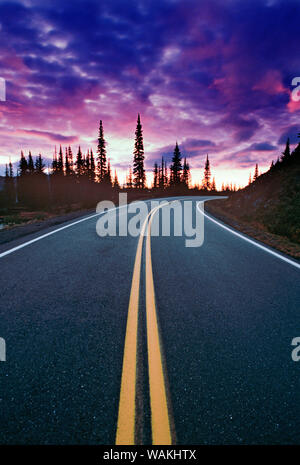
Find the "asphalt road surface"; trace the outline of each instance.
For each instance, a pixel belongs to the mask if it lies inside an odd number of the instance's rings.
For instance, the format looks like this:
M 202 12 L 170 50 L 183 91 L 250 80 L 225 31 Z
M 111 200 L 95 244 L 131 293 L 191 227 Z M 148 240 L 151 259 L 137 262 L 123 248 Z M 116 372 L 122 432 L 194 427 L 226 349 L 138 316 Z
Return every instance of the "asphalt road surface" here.
M 300 336 L 300 265 L 281 254 L 274 254 L 223 227 L 205 216 L 204 242 L 201 247 L 187 248 L 184 237 L 121 237 L 117 236 L 101 238 L 96 234 L 96 223 L 99 217 L 93 216 L 83 221 L 56 226 L 6 245 L 0 252 L 0 336 L 6 341 L 6 362 L 0 362 L 0 444 L 7 444 L 168 444 L 300 444 L 300 363 L 292 361 L 292 339 Z

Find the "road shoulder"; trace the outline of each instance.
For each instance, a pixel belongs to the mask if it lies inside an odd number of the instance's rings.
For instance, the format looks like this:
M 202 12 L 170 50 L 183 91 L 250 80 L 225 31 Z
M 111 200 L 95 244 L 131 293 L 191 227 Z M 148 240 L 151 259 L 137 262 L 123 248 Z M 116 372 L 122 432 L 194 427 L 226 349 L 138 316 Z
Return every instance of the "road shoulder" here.
M 212 201 L 208 202 L 205 202 L 205 211 L 226 224 L 243 233 L 275 249 L 296 259 L 300 259 L 300 245 L 292 242 L 286 238 L 281 236 L 270 233 L 252 224 L 248 224 L 238 219 L 234 216 L 224 212 L 218 204 L 217 201 Z

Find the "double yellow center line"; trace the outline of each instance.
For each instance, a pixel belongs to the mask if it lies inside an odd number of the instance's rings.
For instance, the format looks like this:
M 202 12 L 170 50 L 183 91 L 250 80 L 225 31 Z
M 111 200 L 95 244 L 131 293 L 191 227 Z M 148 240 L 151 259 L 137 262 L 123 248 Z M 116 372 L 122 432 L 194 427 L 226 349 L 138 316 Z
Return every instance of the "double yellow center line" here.
M 131 289 L 128 312 L 124 352 L 120 396 L 116 441 L 116 445 L 135 445 L 136 403 L 137 356 L 138 317 L 139 307 L 140 283 L 143 244 L 146 228 L 148 224 L 146 243 L 146 306 L 147 340 L 149 384 L 151 415 L 152 443 L 158 445 L 165 445 L 172 444 L 172 440 L 164 374 L 157 319 L 151 255 L 151 225 L 153 217 L 157 210 L 168 204 L 166 203 L 151 210 L 143 224 L 137 247 Z

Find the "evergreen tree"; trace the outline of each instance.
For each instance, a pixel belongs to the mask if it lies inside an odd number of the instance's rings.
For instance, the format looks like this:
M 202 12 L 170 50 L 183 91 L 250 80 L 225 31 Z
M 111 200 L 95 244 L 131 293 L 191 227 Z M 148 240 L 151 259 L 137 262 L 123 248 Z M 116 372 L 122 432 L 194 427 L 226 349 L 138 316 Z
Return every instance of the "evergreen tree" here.
M 28 164 L 23 152 L 22 150 L 21 152 L 21 157 L 19 163 L 18 169 L 17 184 L 17 193 L 18 199 L 22 202 L 26 202 L 27 192 L 27 186 Z
M 31 151 L 29 151 L 28 160 L 28 170 L 29 174 L 33 174 L 34 172 L 34 164 L 32 156 Z
M 65 151 L 65 174 L 68 178 L 71 174 L 69 159 L 68 152 L 68 148 L 66 146 Z
M 210 164 L 209 160 L 208 155 L 207 156 L 204 169 L 203 187 L 207 191 L 211 189 L 211 180 L 210 182 L 211 177 Z
M 76 163 L 75 162 L 76 170 L 76 176 L 80 179 L 84 172 L 84 161 L 82 155 L 81 149 L 80 146 L 79 146 L 77 154 Z
M 58 162 L 57 157 L 56 147 L 55 145 L 55 149 L 52 162 L 52 173 L 55 174 L 57 173 L 58 169 L 57 170 L 58 166 Z
M 167 165 L 167 164 L 162 156 L 161 166 L 159 166 L 158 173 L 159 187 L 163 189 L 165 189 L 166 188 L 168 184 Z
M 113 188 L 116 189 L 120 189 L 120 187 L 118 179 L 116 169 L 115 172 L 113 184 Z
M 171 169 L 172 177 L 172 184 L 175 185 L 179 185 L 181 181 L 182 163 L 181 161 L 182 159 L 179 147 L 177 141 L 176 143 L 172 160 L 172 164 L 170 168 Z
M 62 148 L 60 144 L 59 154 L 57 162 L 57 173 L 61 175 L 65 174 L 64 173 L 64 169 L 63 156 Z
M 211 186 L 211 190 L 215 192 L 216 190 L 216 185 L 214 176 L 212 182 Z
M 26 159 L 24 155 L 23 151 L 21 151 L 21 156 L 19 164 L 19 175 L 22 176 L 26 175 L 28 171 L 28 167 Z
M 259 176 L 258 165 L 259 164 L 256 164 L 255 169 L 254 175 L 253 177 L 253 181 L 256 181 Z
M 282 152 L 281 161 L 284 162 L 288 161 L 289 160 L 291 155 L 290 148 L 290 141 L 288 137 L 286 144 L 286 146 L 284 152 Z
M 158 167 L 157 163 L 154 164 L 153 177 L 153 187 L 155 190 L 158 186 Z
M 135 187 L 143 189 L 145 187 L 145 183 L 146 179 L 144 165 L 144 151 L 143 136 L 142 127 L 140 119 L 140 114 L 138 114 L 137 125 L 135 133 L 135 142 L 133 156 L 134 154 L 133 167 L 133 172 L 134 178 L 133 182 Z
M 104 133 L 103 129 L 102 120 L 100 120 L 99 130 L 98 143 L 98 147 L 97 151 L 98 155 L 97 159 L 98 161 L 98 178 L 100 182 L 103 181 L 104 178 L 107 171 L 106 147 L 106 142 L 104 138 Z
M 45 165 L 42 158 L 41 154 L 39 154 L 35 161 L 35 170 L 37 174 L 39 174 L 44 173 L 45 167 Z
M 280 159 L 278 155 L 276 162 L 274 166 L 278 168 L 278 167 L 280 164 Z
M 85 159 L 85 169 L 88 180 L 90 179 L 90 155 L 89 148 L 86 156 Z
M 95 162 L 93 152 L 91 148 L 90 155 L 90 179 L 93 183 L 95 180 L 95 176 L 96 178 L 95 171 Z
M 74 200 L 76 200 L 76 186 L 74 172 L 73 154 L 70 146 L 65 148 L 65 177 L 63 180 L 63 193 L 64 201 L 70 206 Z
M 129 167 L 129 172 L 127 186 L 128 188 L 132 188 L 133 186 L 133 180 L 132 169 L 133 168 Z
M 167 162 L 165 162 L 164 177 L 164 187 L 167 187 L 168 185 L 168 175 L 167 166 Z
M 188 188 L 189 188 L 190 180 L 190 168 L 188 163 L 187 162 L 186 158 L 185 157 L 184 161 L 182 177 L 182 181 L 184 185 Z
M 112 186 L 112 180 L 111 171 L 110 162 L 108 159 L 108 162 L 106 172 L 104 176 L 103 181 L 104 182 L 106 186 Z
M 300 161 L 300 142 L 299 142 L 293 151 L 291 155 L 294 162 L 295 160 L 298 164 Z M 300 131 L 297 135 L 300 140 Z
M 68 157 L 69 171 L 70 175 L 73 175 L 74 173 L 74 168 L 73 155 L 71 147 L 69 145 L 68 150 Z
M 161 165 L 158 166 L 158 187 L 161 189 L 165 188 L 164 187 L 164 159 L 162 156 Z
M 86 155 L 83 155 L 83 171 L 82 175 L 86 177 L 84 178 L 87 178 L 87 172 L 88 174 L 87 170 Z
M 41 154 L 39 154 L 35 161 L 35 173 L 34 178 L 31 183 L 31 203 L 34 208 L 43 208 L 48 205 L 49 201 L 49 191 L 48 178 L 44 172 L 45 168 L 45 165 Z
M 14 177 L 13 168 L 13 166 L 10 160 L 9 162 L 9 177 L 12 178 Z
M 169 185 L 172 186 L 173 184 L 173 177 L 172 164 L 170 167 Z

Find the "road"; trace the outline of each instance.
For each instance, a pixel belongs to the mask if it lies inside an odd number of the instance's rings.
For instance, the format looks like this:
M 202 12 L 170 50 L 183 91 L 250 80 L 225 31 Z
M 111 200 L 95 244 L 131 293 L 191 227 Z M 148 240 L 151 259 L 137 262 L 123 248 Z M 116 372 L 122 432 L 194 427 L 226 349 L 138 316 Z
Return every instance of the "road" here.
M 300 292 L 299 267 L 242 238 L 205 216 L 205 238 L 202 247 L 186 248 L 184 237 L 154 237 L 148 238 L 116 236 L 101 238 L 95 233 L 98 216 L 94 216 L 67 227 L 55 227 L 8 244 L 0 252 L 0 336 L 6 340 L 7 361 L 0 363 L 0 444 L 111 444 L 120 443 L 233 444 L 300 444 L 300 364 L 291 360 L 292 338 L 300 336 Z

